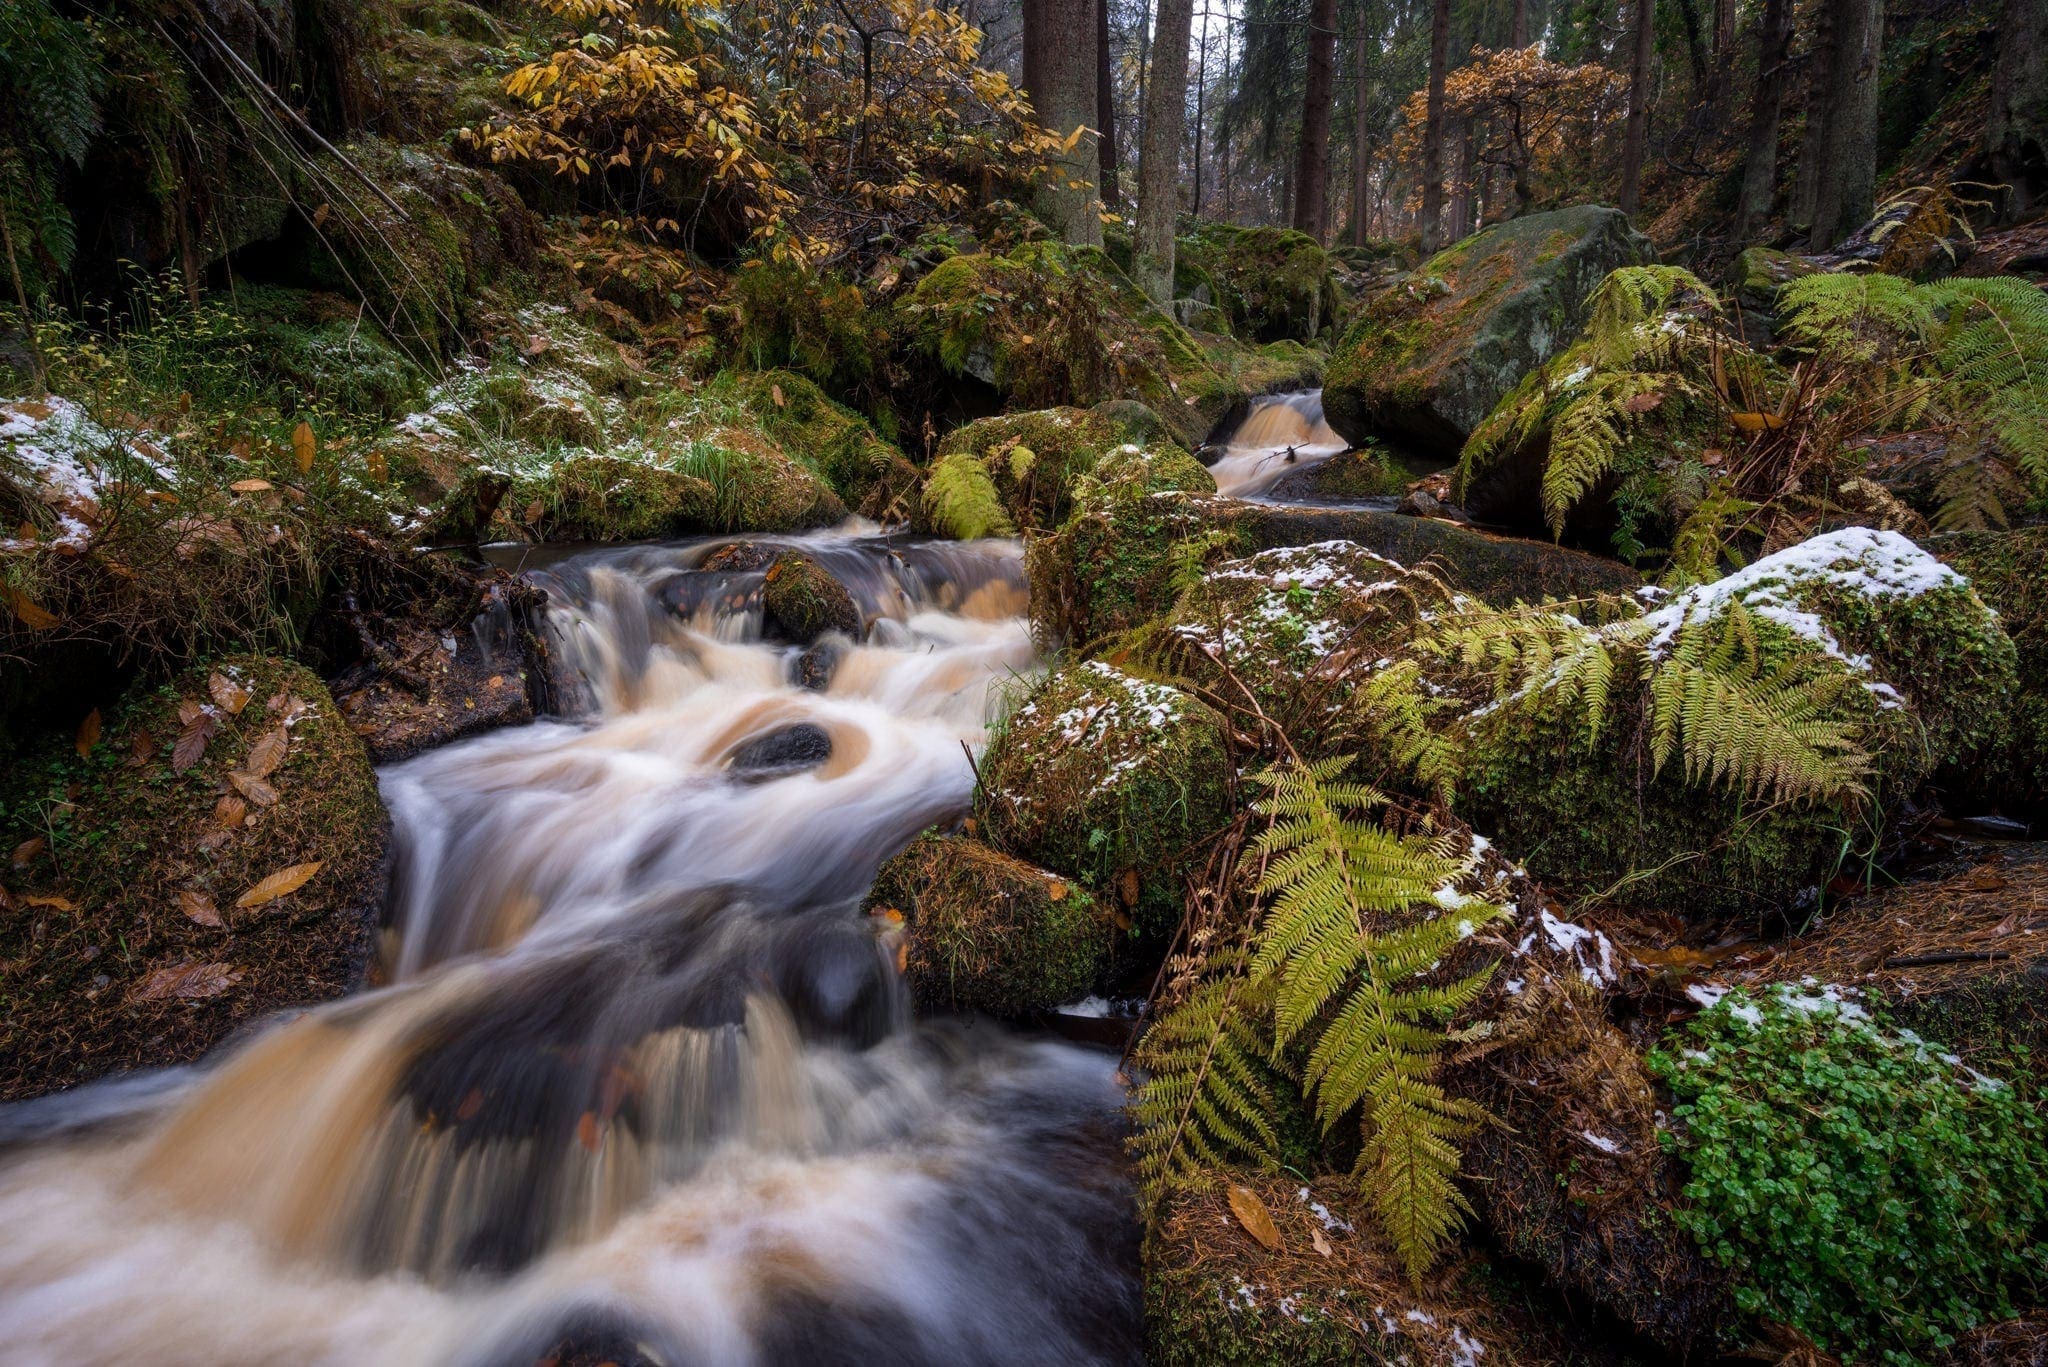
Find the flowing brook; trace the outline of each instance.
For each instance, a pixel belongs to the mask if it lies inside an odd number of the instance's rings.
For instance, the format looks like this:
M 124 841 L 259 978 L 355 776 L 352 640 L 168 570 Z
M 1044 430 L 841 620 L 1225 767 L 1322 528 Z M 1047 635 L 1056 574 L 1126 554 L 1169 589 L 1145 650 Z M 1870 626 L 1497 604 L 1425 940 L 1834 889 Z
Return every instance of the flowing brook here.
M 1256 401 L 1226 443 L 1223 455 L 1209 467 L 1220 493 L 1254 499 L 1288 474 L 1307 469 L 1349 448 L 1347 441 L 1325 422 L 1320 390 L 1272 395 Z
M 1121 1098 L 1110 1058 L 977 1025 L 911 1021 L 897 977 L 896 927 L 869 923 L 859 904 L 880 863 L 925 827 L 960 817 L 972 797 L 970 758 L 1007 689 L 1035 668 L 1016 545 L 918 545 L 843 533 L 794 541 L 848 584 L 873 625 L 868 641 L 797 649 L 763 640 L 758 546 L 616 548 L 567 559 L 532 575 L 550 592 L 562 717 L 433 751 L 382 775 L 398 846 L 384 988 L 274 1024 L 207 1067 L 121 1080 L 0 1112 L 8 1156 L 0 1174 L 0 1359 L 7 1363 L 533 1363 L 571 1342 L 586 1360 L 775 1364 L 1124 1362 L 1138 1356 L 1134 1232 L 1117 1154 Z

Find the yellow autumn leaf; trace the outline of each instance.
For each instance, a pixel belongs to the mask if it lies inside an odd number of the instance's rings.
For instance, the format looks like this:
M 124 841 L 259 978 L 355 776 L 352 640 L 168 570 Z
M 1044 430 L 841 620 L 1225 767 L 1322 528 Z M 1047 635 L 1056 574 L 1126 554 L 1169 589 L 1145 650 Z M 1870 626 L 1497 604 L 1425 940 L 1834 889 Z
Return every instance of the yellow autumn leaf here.
M 272 484 L 267 480 L 259 478 L 249 478 L 233 482 L 230 486 L 231 491 L 244 493 L 265 491 L 273 488 Z
M 1234 1184 L 1229 1188 L 1228 1201 L 1231 1209 L 1248 1233 L 1269 1251 L 1279 1251 L 1282 1245 L 1281 1237 L 1272 1217 L 1257 1194 L 1246 1186 Z
M 9 589 L 0 589 L 0 600 L 6 603 L 10 611 L 24 626 L 33 631 L 45 631 L 57 627 L 61 620 L 41 607 L 19 590 Z
M 238 909 L 247 909 L 266 904 L 293 893 L 307 883 L 323 866 L 324 861 L 313 861 L 284 868 L 264 878 L 241 895 L 235 904 Z
M 292 447 L 298 471 L 303 475 L 311 473 L 317 449 L 317 440 L 309 422 L 302 420 L 296 424 L 292 434 Z

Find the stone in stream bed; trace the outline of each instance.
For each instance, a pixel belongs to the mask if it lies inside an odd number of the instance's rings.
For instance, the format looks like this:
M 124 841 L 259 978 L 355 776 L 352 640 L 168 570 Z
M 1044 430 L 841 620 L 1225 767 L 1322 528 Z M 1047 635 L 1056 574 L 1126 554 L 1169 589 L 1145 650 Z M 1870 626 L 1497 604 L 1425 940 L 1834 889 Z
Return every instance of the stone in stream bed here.
M 0 1099 L 28 1097 L 124 1069 L 192 1062 L 243 1025 L 271 1011 L 336 997 L 361 985 L 371 963 L 389 827 L 369 758 L 318 678 L 296 663 L 270 656 L 234 656 L 193 667 L 163 686 L 137 684 L 107 715 L 96 739 L 66 735 L 6 766 L 0 781 L 0 848 L 16 852 L 12 867 L 0 868 L 0 994 L 9 1004 L 0 1038 Z M 274 890 L 305 875 L 290 891 L 260 896 L 266 879 Z
M 921 1011 L 977 1011 L 1005 1017 L 1022 1016 L 1080 998 L 1100 986 L 1121 936 L 1108 911 L 1077 881 L 1003 854 L 973 837 L 928 834 L 884 865 L 866 902 L 870 914 L 904 921 L 905 972 L 914 1005 Z
M 759 737 L 742 745 L 728 757 L 725 768 L 741 782 L 761 782 L 818 767 L 830 760 L 833 747 L 830 733 L 823 727 L 810 723 L 797 723 Z
M 848 589 L 811 557 L 793 551 L 780 554 L 765 572 L 762 602 L 765 636 L 798 645 L 808 645 L 827 633 L 838 633 L 857 641 L 865 634 L 865 619 Z

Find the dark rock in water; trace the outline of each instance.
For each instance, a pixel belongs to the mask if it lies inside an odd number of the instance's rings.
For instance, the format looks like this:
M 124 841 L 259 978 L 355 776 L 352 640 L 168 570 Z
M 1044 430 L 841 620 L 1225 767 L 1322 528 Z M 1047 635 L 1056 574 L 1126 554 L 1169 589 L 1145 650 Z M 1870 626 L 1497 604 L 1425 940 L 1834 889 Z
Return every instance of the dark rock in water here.
M 894 1023 L 896 994 L 892 972 L 875 939 L 864 926 L 850 921 L 802 937 L 789 937 L 780 944 L 774 974 L 777 991 L 808 1038 L 865 1048 L 885 1038 Z
M 1545 597 L 1575 597 L 1640 586 L 1640 575 L 1619 562 L 1543 542 L 1493 535 L 1429 517 L 1407 516 L 1365 508 L 1301 508 L 1215 499 L 1194 501 L 1212 522 L 1231 531 L 1244 553 L 1335 540 L 1349 541 L 1408 567 L 1430 561 L 1450 583 L 1498 606 Z
M 707 612 L 715 618 L 745 614 L 760 608 L 763 594 L 763 583 L 760 571 L 685 571 L 672 576 L 661 583 L 656 591 L 657 599 L 668 613 L 687 622 Z
M 1615 209 L 1586 205 L 1512 220 L 1476 234 L 1435 255 L 1405 281 L 1374 298 L 1334 351 L 1325 379 L 1324 399 L 1327 421 L 1349 440 L 1360 443 L 1381 430 L 1396 432 L 1449 457 L 1521 378 L 1572 342 L 1584 320 L 1588 297 L 1613 269 L 1654 261 L 1652 244 Z
M 705 572 L 755 572 L 767 570 L 782 552 L 778 547 L 740 540 L 716 547 L 695 567 Z
M 1444 506 L 1439 500 L 1425 490 L 1417 489 L 1406 495 L 1395 508 L 1395 512 L 1402 515 L 1417 517 L 1437 517 L 1443 514 Z
M 810 557 L 792 551 L 779 556 L 766 572 L 763 601 L 764 636 L 806 646 L 827 632 L 837 631 L 857 641 L 864 635 L 864 618 L 848 589 Z
M 757 782 L 816 767 L 826 762 L 832 754 L 832 738 L 822 727 L 808 723 L 801 723 L 769 733 L 747 743 L 734 752 L 727 763 L 728 771 L 744 782 Z
M 827 638 L 812 645 L 799 656 L 792 666 L 793 680 L 797 686 L 812 691 L 823 692 L 829 688 L 832 678 L 846 652 L 846 646 L 834 638 Z

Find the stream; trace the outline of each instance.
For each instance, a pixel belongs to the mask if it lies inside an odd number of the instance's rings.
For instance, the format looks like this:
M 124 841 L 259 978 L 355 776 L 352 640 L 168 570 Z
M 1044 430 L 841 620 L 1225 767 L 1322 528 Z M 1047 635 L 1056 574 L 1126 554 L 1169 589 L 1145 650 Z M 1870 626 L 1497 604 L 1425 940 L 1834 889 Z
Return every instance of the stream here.
M 751 547 L 799 545 L 849 587 L 872 625 L 867 641 L 802 649 L 764 639 L 758 571 L 732 542 L 609 548 L 528 569 L 548 594 L 561 716 L 451 745 L 381 772 L 395 848 L 383 987 L 267 1024 L 198 1067 L 124 1077 L 0 1110 L 0 1363 L 529 1363 L 544 1360 L 738 1364 L 1131 1362 L 1140 1354 L 1135 1232 L 1119 1152 L 1122 1096 L 1112 1057 L 979 1022 L 912 1021 L 897 974 L 899 927 L 861 914 L 878 865 L 925 828 L 964 816 L 973 792 L 972 752 L 1008 695 L 1037 672 L 1015 543 L 917 544 L 854 528 L 799 538 L 750 538 Z

